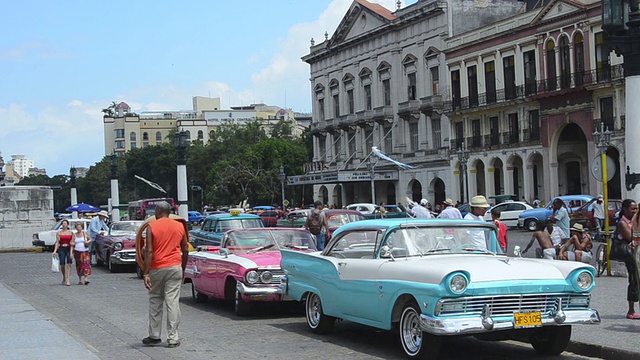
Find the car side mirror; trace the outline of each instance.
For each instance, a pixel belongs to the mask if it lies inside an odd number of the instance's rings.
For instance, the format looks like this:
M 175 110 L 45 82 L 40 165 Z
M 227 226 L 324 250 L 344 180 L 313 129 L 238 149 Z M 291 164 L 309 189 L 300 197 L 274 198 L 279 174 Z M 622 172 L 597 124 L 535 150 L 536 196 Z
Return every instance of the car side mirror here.
M 393 259 L 392 253 L 391 252 L 391 248 L 387 245 L 385 245 L 381 247 L 380 253 L 380 257 L 383 258 L 389 258 Z
M 515 246 L 513 252 L 514 252 L 514 256 L 519 257 L 521 257 L 521 250 L 520 246 Z
M 226 257 L 224 258 L 228 257 L 229 253 L 229 249 L 227 248 L 220 248 L 219 252 L 220 254 L 221 255 Z

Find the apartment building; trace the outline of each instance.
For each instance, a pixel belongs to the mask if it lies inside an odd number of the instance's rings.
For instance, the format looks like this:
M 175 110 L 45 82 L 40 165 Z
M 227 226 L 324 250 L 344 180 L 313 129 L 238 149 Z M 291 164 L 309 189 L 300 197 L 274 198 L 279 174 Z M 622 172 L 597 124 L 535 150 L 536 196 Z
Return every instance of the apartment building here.
M 305 129 L 295 121 L 294 111 L 263 104 L 256 104 L 240 107 L 233 107 L 229 110 L 221 110 L 220 105 L 220 98 L 193 97 L 193 109 L 180 111 L 148 111 L 138 114 L 131 112 L 129 105 L 123 102 L 115 105 L 113 114 L 103 116 L 105 147 L 105 154 L 124 153 L 134 148 L 158 145 L 173 141 L 169 137 L 172 132 L 183 130 L 187 133 L 187 138 L 191 141 L 199 140 L 205 144 L 210 141 L 218 127 L 233 124 L 241 125 L 247 122 L 259 121 L 268 134 L 269 128 L 281 120 L 292 122 L 292 136 L 299 137 Z
M 399 7 L 393 11 L 364 0 L 355 0 L 331 37 L 325 32 L 325 40 L 317 45 L 312 38 L 310 52 L 301 59 L 310 64 L 313 116 L 311 127 L 313 138 L 314 161 L 307 166 L 307 175 L 288 177 L 288 185 L 313 184 L 315 198 L 339 207 L 358 202 L 406 203 L 407 197 L 414 201 L 426 198 L 434 204 L 454 195 L 454 179 L 450 166 L 450 138 L 449 119 L 444 113 L 443 94 L 449 93 L 445 60 L 445 39 L 452 34 L 466 31 L 521 12 L 524 4 L 517 1 L 420 1 L 404 8 Z M 406 170 L 372 155 L 371 150 L 373 145 L 391 158 L 413 167 Z
M 451 142 L 452 155 L 457 149 L 468 150 L 467 171 L 467 186 L 469 195 L 482 194 L 488 196 L 508 194 L 524 200 L 549 199 L 560 194 L 596 194 L 602 192 L 602 186 L 591 173 L 592 163 L 598 152 L 592 134 L 604 128 L 613 131 L 610 146 L 605 151 L 615 165 L 616 173 L 608 184 L 609 198 L 622 198 L 624 159 L 625 96 L 622 59 L 609 52 L 605 44 L 606 38 L 601 26 L 601 1 L 585 0 L 572 1 L 554 0 L 542 7 L 509 18 L 478 30 L 455 35 L 448 39 L 444 51 L 450 88 L 444 97 L 444 112 L 451 122 Z M 462 196 L 465 165 L 457 156 L 450 156 L 454 194 Z

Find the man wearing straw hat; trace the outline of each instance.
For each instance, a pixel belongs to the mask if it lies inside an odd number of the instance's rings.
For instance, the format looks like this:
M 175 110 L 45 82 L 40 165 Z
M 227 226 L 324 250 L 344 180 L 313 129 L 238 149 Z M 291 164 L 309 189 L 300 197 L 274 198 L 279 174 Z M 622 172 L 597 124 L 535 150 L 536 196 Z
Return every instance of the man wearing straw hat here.
M 103 234 L 109 230 L 105 222 L 109 215 L 107 211 L 101 210 L 97 215 L 92 218 L 90 222 L 88 227 L 88 231 L 89 235 L 92 240 L 90 244 L 89 252 L 90 256 L 90 263 L 93 264 L 94 252 L 94 244 L 97 237 L 100 234 L 105 235 Z
M 579 262 L 590 263 L 593 257 L 592 256 L 591 251 L 593 244 L 590 237 L 586 232 L 582 225 L 576 222 L 570 229 L 571 237 L 560 249 L 559 259 L 564 260 L 577 261 Z M 567 251 L 567 249 L 570 245 L 574 245 L 574 251 Z
M 438 218 L 445 219 L 462 219 L 462 216 L 459 210 L 455 207 L 454 206 L 452 199 L 448 198 L 443 201 L 443 204 L 445 207 L 438 216 Z
M 483 217 L 490 205 L 488 203 L 485 197 L 481 195 L 471 197 L 470 204 L 470 211 L 465 215 L 464 219 L 485 222 Z M 486 238 L 483 230 L 469 230 L 472 240 L 473 245 L 480 249 L 487 250 Z

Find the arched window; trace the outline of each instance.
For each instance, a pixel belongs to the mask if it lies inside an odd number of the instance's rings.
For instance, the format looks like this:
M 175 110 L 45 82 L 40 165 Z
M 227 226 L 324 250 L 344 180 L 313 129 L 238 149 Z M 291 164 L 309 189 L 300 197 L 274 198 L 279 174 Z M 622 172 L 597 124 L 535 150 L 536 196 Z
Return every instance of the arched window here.
M 571 81 L 570 54 L 569 41 L 566 36 L 562 36 L 559 43 L 560 61 L 561 87 L 563 89 L 569 88 Z
M 148 133 L 146 132 L 144 132 L 143 135 L 143 141 L 148 141 L 149 139 Z
M 135 132 L 131 132 L 130 135 L 130 147 L 133 149 L 137 147 L 136 138 L 136 134 Z
M 189 141 L 191 141 L 191 135 L 190 131 L 187 130 L 186 133 L 186 139 Z
M 556 75 L 555 52 L 555 45 L 552 41 L 548 41 L 546 48 L 546 62 L 547 78 L 547 82 L 548 90 L 552 91 L 556 89 Z
M 583 37 L 582 33 L 578 33 L 574 38 L 574 71 L 575 77 L 574 81 L 576 86 L 580 86 L 584 83 L 583 79 L 585 70 L 584 47 Z
M 202 142 L 203 138 L 203 132 L 204 131 L 200 130 L 198 132 L 198 140 L 201 140 Z
M 162 143 L 162 135 L 160 131 L 157 131 L 156 134 L 156 145 L 161 145 Z
M 209 133 L 209 141 L 213 140 L 215 132 L 213 131 L 215 130 L 210 130 Z

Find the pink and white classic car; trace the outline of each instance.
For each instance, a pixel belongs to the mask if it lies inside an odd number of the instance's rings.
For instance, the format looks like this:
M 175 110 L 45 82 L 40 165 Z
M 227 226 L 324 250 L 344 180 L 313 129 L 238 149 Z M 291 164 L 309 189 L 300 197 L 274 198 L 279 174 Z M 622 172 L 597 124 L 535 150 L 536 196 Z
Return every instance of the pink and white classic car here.
M 280 279 L 284 274 L 280 266 L 281 256 L 280 249 L 286 249 L 304 252 L 316 251 L 316 246 L 312 234 L 305 229 L 289 228 L 253 228 L 249 229 L 236 229 L 227 231 L 222 238 L 221 246 L 197 246 L 196 251 L 190 252 L 186 269 L 184 283 L 192 283 L 192 295 L 195 301 L 203 301 L 210 297 L 234 301 L 236 314 L 240 316 L 250 315 L 254 301 L 275 301 L 292 300 L 283 298 L 282 292 L 279 288 Z

